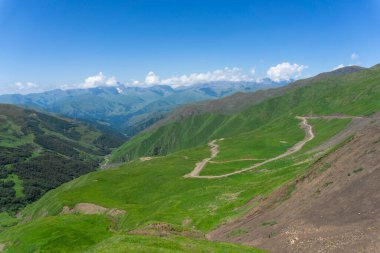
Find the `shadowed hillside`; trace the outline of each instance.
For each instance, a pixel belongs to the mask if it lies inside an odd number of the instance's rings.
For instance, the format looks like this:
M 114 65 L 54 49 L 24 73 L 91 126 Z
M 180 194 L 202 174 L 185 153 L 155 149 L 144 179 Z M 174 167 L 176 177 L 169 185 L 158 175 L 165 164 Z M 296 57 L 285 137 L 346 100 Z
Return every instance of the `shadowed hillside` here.
M 110 153 L 112 149 L 120 145 L 126 139 L 121 135 L 106 129 L 102 126 L 98 129 L 96 125 L 92 125 L 69 119 L 61 118 L 45 114 L 32 110 L 24 109 L 11 105 L 0 105 L 0 198 L 1 206 L 0 211 L 15 211 L 27 203 L 33 202 L 39 198 L 47 191 L 88 172 L 93 171 L 97 168 L 104 155 Z

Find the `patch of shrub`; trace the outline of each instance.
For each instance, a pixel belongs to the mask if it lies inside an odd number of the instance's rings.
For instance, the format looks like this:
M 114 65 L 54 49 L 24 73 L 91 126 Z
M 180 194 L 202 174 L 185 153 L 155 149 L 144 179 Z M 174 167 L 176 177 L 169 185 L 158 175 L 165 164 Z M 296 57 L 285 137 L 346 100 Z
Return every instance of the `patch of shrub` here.
M 263 226 L 272 226 L 277 224 L 278 223 L 274 220 L 270 220 L 272 221 L 265 221 L 260 224 Z
M 352 172 L 356 173 L 360 172 L 364 170 L 363 167 L 360 167 L 356 169 Z

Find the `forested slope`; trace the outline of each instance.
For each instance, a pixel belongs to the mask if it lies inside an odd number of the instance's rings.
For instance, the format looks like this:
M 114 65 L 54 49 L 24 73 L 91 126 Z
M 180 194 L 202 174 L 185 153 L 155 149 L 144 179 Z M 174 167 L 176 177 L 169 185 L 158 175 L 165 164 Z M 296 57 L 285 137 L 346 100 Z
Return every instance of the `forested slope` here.
M 24 109 L 11 105 L 0 105 L 0 211 L 15 211 L 27 203 L 33 202 L 40 197 L 47 191 L 88 172 L 95 170 L 104 155 L 110 153 L 112 149 L 120 145 L 126 138 L 102 127 L 81 122 L 49 115 L 32 110 Z

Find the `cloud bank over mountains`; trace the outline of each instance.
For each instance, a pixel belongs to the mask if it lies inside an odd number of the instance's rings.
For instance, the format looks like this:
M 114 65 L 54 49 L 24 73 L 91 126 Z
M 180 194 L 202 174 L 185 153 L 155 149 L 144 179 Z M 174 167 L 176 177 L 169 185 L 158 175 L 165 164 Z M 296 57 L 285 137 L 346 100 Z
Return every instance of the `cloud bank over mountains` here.
M 93 76 L 87 77 L 84 81 L 80 86 L 80 88 L 93 88 L 101 85 L 104 86 L 113 86 L 117 85 L 117 81 L 115 77 L 109 77 L 105 76 L 102 72 L 97 73 L 99 74 Z
M 302 76 L 302 71 L 309 67 L 304 65 L 294 64 L 292 64 L 288 62 L 284 62 L 269 68 L 267 72 L 267 77 L 276 82 L 284 81 L 288 81 L 292 79 L 296 79 Z
M 0 94 L 16 94 L 14 93 L 21 94 L 26 94 L 33 93 L 42 92 L 44 89 L 34 82 L 28 81 L 24 82 L 17 82 L 13 84 L 1 86 L 0 84 Z
M 226 66 L 225 68 L 207 72 L 201 73 L 194 73 L 187 75 L 174 76 L 161 80 L 160 77 L 153 72 L 152 71 L 148 73 L 145 79 L 145 85 L 151 85 L 162 84 L 169 85 L 173 87 L 188 86 L 195 84 L 206 83 L 210 82 L 223 81 L 239 82 L 240 81 L 254 81 L 254 76 L 255 72 L 253 68 L 249 73 L 245 73 L 241 68 L 235 67 L 230 68 Z
M 186 75 L 174 76 L 165 79 L 161 79 L 159 75 L 152 71 L 147 74 L 144 82 L 134 81 L 128 84 L 131 85 L 136 85 L 147 86 L 161 84 L 169 85 L 173 87 L 188 86 L 197 84 L 221 81 L 239 82 L 246 81 L 256 81 L 260 82 L 263 78 L 268 78 L 275 82 L 287 81 L 301 77 L 303 70 L 307 69 L 308 67 L 304 65 L 294 64 L 287 62 L 283 62 L 268 69 L 265 77 L 259 78 L 255 77 L 256 72 L 255 68 L 251 68 L 249 71 L 245 71 L 241 68 L 237 67 L 224 67 L 226 68 L 200 73 L 194 73 Z
M 134 80 L 126 83 L 126 86 L 139 86 L 143 87 L 155 85 L 168 85 L 175 88 L 183 86 L 190 86 L 196 84 L 224 81 L 235 82 L 248 82 L 255 81 L 259 82 L 264 78 L 268 78 L 275 82 L 287 81 L 301 77 L 303 70 L 309 67 L 294 63 L 284 62 L 269 68 L 266 73 L 267 75 L 261 78 L 255 76 L 256 72 L 255 68 L 252 68 L 248 71 L 238 67 L 228 67 L 211 71 L 173 76 L 163 79 L 153 71 L 149 71 L 145 77 L 144 81 Z M 115 86 L 119 83 L 115 77 L 107 77 L 101 72 L 97 75 L 88 77 L 78 88 L 91 88 L 101 86 Z
M 148 72 L 143 81 L 134 80 L 124 84 L 127 86 L 137 86 L 144 87 L 156 85 L 168 85 L 174 88 L 185 86 L 190 86 L 196 84 L 224 81 L 235 82 L 259 82 L 265 78 L 268 78 L 274 82 L 288 81 L 300 78 L 304 70 L 309 67 L 295 63 L 284 62 L 268 68 L 264 77 L 256 77 L 256 69 L 254 68 L 247 70 L 237 67 L 228 67 L 211 71 L 172 76 L 167 78 L 161 79 L 159 75 L 152 71 Z M 122 83 L 117 80 L 115 76 L 107 76 L 102 72 L 99 73 L 84 79 L 83 82 L 76 84 L 65 84 L 60 86 L 59 88 L 64 90 L 71 89 L 83 89 L 99 87 L 110 87 L 117 86 Z M 17 83 L 0 88 L 0 94 L 15 93 L 25 94 L 47 90 L 46 87 L 42 87 L 33 82 L 15 82 Z

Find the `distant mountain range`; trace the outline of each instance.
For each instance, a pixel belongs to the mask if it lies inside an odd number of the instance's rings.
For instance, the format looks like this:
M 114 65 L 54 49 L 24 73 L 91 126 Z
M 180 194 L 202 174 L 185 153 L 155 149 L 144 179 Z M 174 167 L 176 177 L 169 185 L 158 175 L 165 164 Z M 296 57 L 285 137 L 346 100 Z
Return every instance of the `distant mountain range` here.
M 274 82 L 269 79 L 265 79 L 259 82 L 214 82 L 174 88 L 166 85 L 159 85 L 148 87 L 127 87 L 121 84 L 114 87 L 101 87 L 86 89 L 59 90 L 59 89 L 38 93 L 25 95 L 15 94 L 0 96 L 0 103 L 14 104 L 60 114 L 69 117 L 83 119 L 89 121 L 100 123 L 110 126 L 122 132 L 128 136 L 132 136 L 151 125 L 162 118 L 169 111 L 178 106 L 195 102 L 221 98 L 239 92 L 250 92 L 265 89 L 279 87 L 287 84 L 289 82 Z
M 183 120 L 185 118 L 199 114 L 210 113 L 215 113 L 227 115 L 239 112 L 249 107 L 260 103 L 268 99 L 280 96 L 289 91 L 305 86 L 311 85 L 319 81 L 324 81 L 333 79 L 337 77 L 365 70 L 366 68 L 359 66 L 349 66 L 326 72 L 324 72 L 312 77 L 295 81 L 283 86 L 264 89 L 256 92 L 238 93 L 223 98 L 195 103 L 182 106 L 174 110 L 164 118 L 152 126 L 152 128 L 156 128 L 170 122 Z M 380 67 L 374 65 L 373 69 Z
M 378 252 L 379 239 L 380 196 L 379 192 L 380 134 L 380 65 L 366 69 L 351 67 L 325 73 L 278 88 L 252 93 L 242 93 L 189 106 L 185 105 L 171 113 L 169 117 L 140 133 L 112 152 L 105 161 L 112 163 L 128 162 L 117 167 L 89 173 L 55 188 L 22 210 L 6 198 L 2 198 L 19 213 L 16 218 L 6 213 L 0 214 L 0 243 L 7 252 L 27 252 L 31 249 L 42 252 L 202 252 L 329 252 Z M 40 183 L 51 183 L 44 190 L 58 185 L 74 172 L 73 179 L 93 167 L 66 163 L 68 152 L 76 152 L 70 157 L 80 159 L 91 155 L 110 138 L 98 138 L 98 134 L 79 123 L 74 125 L 27 110 L 15 117 L 15 109 L 0 113 L 5 116 L 1 125 L 7 145 L 15 145 L 29 140 L 35 149 L 22 145 L 0 152 L 8 160 L 20 159 L 10 168 L 4 163 L 2 191 L 4 196 L 16 196 L 20 185 L 17 178 L 22 179 L 23 192 L 32 202 L 35 198 L 35 179 Z M 50 162 L 51 152 L 66 155 L 54 163 Z M 265 250 L 222 243 L 224 241 L 258 247 Z M 56 175 L 62 175 L 64 179 L 55 184 Z M 35 161 L 47 161 L 47 167 L 40 165 Z M 47 151 L 38 152 L 41 143 Z M 87 143 L 93 144 L 87 148 L 82 146 Z M 61 164 L 67 167 L 62 172 Z
M 260 127 L 269 122 L 277 117 L 291 114 L 296 115 L 344 113 L 352 114 L 359 97 L 356 98 L 357 94 L 369 93 L 367 100 L 362 103 L 368 114 L 375 113 L 378 107 L 372 104 L 377 102 L 378 91 L 367 92 L 374 87 L 378 87 L 377 78 L 374 85 L 371 75 L 377 76 L 379 71 L 379 65 L 368 69 L 356 66 L 350 66 L 336 70 L 319 74 L 313 77 L 296 81 L 283 87 L 248 93 L 240 93 L 216 100 L 200 102 L 195 104 L 185 105 L 173 111 L 164 118 L 151 126 L 145 131 L 124 144 L 116 150 L 111 158 L 112 162 L 128 161 L 143 156 L 150 156 L 163 155 L 186 148 L 191 148 L 206 143 L 211 140 L 250 131 L 256 127 Z M 338 96 L 347 96 L 343 99 L 339 100 Z M 344 91 L 350 94 L 340 94 Z M 371 110 L 372 105 L 376 110 Z M 358 81 L 364 79 L 363 83 Z

